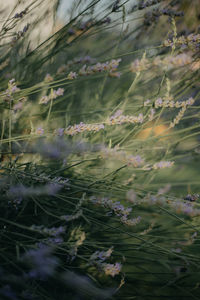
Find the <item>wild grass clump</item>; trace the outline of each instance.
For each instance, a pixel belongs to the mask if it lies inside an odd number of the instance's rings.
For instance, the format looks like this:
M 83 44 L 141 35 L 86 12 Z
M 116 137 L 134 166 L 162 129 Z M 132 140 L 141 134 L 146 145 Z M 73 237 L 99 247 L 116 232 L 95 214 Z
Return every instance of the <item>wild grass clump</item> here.
M 1 242 L 0 253 L 1 261 L 0 274 L 1 278 L 0 299 L 28 300 L 53 299 L 200 299 L 199 285 L 200 259 L 198 250 L 199 242 L 199 218 L 200 214 L 199 197 L 200 165 L 199 126 L 199 58 L 200 36 L 196 23 L 188 24 L 187 13 L 194 8 L 192 4 L 187 7 L 184 1 L 151 0 L 139 1 L 74 1 L 64 21 L 56 13 L 61 1 L 51 1 L 51 8 L 47 10 L 49 0 L 21 2 L 14 6 L 8 15 L 6 10 L 1 12 L 0 73 L 1 156 L 0 171 L 0 230 Z M 43 15 L 50 22 L 45 30 Z

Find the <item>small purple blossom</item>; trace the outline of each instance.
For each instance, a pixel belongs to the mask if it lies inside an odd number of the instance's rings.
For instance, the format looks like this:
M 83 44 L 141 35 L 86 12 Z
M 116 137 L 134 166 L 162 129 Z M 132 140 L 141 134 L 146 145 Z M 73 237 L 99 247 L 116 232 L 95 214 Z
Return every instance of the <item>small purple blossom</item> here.
M 63 184 L 61 183 L 51 182 L 53 183 L 47 183 L 47 184 L 40 187 L 32 187 L 34 186 L 29 187 L 21 184 L 15 186 L 11 186 L 7 192 L 7 196 L 11 199 L 18 199 L 18 197 L 20 202 L 22 198 L 28 197 L 32 196 L 37 195 L 35 196 L 48 195 L 54 196 L 53 195 L 57 194 L 62 187 Z
M 57 128 L 59 129 L 55 130 L 55 134 L 59 136 L 63 136 L 64 132 L 64 128 Z
M 95 261 L 98 263 L 102 263 L 103 262 L 110 257 L 113 251 L 113 247 L 112 247 L 106 251 L 97 251 L 91 255 L 90 259 L 92 262 Z
M 60 184 L 54 183 L 50 183 L 45 186 L 44 193 L 46 192 L 48 195 L 55 195 L 59 192 L 62 187 Z
M 58 88 L 57 92 L 56 90 L 55 92 L 57 96 L 62 96 L 64 93 L 64 89 L 62 88 Z
M 74 35 L 75 34 L 75 30 L 73 28 L 69 28 L 68 31 L 69 35 Z
M 106 208 L 108 208 L 112 210 L 117 216 L 122 217 L 126 217 L 131 213 L 132 209 L 131 207 L 127 207 L 127 208 L 122 205 L 119 201 L 115 202 L 106 197 L 101 198 L 97 198 L 93 196 L 90 199 L 91 202 L 97 205 L 100 205 Z
M 44 133 L 44 129 L 41 127 L 39 127 L 37 128 L 35 133 L 38 135 L 43 135 Z
M 75 72 L 70 72 L 67 77 L 67 79 L 72 80 L 77 78 L 77 73 Z
M 111 275 L 113 278 L 116 274 L 117 276 L 120 272 L 122 267 L 121 263 L 110 264 L 106 264 L 106 262 L 103 266 L 104 271 L 106 275 Z

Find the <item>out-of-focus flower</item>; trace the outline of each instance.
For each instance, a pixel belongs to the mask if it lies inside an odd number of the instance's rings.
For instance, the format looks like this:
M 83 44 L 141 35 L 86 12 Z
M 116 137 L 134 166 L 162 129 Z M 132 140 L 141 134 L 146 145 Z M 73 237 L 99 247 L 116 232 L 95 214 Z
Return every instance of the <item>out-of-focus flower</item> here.
M 121 263 L 118 263 L 118 262 L 114 264 L 104 264 L 103 267 L 104 271 L 106 275 L 110 275 L 110 276 L 114 277 L 114 276 L 119 274 L 122 268 L 122 267 Z
M 23 261 L 29 264 L 31 268 L 29 272 L 25 274 L 25 278 L 32 278 L 38 280 L 45 280 L 49 277 L 50 277 L 54 274 L 55 270 L 59 264 L 59 262 L 58 258 L 52 255 L 52 251 L 51 248 L 47 247 L 43 247 L 35 250 L 30 250 L 22 257 L 22 261 Z
M 144 102 L 144 106 L 148 106 L 148 105 L 150 102 L 150 100 L 148 99 Z
M 146 55 L 144 54 L 141 60 L 137 59 L 135 60 L 131 63 L 131 67 L 130 68 L 131 72 L 140 72 L 148 69 L 149 65 L 149 62 L 147 58 L 146 60 Z
M 35 132 L 37 135 L 43 135 L 44 133 L 44 129 L 40 127 L 38 127 Z
M 48 73 L 47 73 L 44 79 L 45 82 L 49 82 L 53 81 L 53 77 Z
M 57 227 L 47 228 L 42 225 L 43 226 L 38 226 L 32 225 L 31 227 L 32 229 L 36 229 L 41 232 L 45 234 L 52 235 L 50 236 L 55 236 L 55 237 L 61 234 L 64 234 L 66 230 L 66 227 L 65 226 L 61 226 Z
M 132 189 L 128 191 L 126 195 L 126 198 L 129 202 L 134 203 L 136 202 L 137 198 L 137 196 L 134 190 L 132 190 Z
M 19 102 L 13 105 L 13 109 L 15 113 L 20 110 L 22 110 L 24 103 L 25 101 L 26 103 L 27 99 L 26 97 L 23 97 L 21 98 L 17 101 Z
M 64 215 L 59 218 L 62 220 L 68 222 L 78 219 L 81 215 L 82 217 L 82 210 L 79 210 L 78 212 L 72 215 Z
M 56 90 L 55 92 L 56 96 L 62 96 L 64 93 L 64 89 L 62 88 L 58 88 L 57 92 Z
M 8 84 L 8 88 L 3 94 L 5 102 L 6 101 L 10 100 L 13 94 L 14 94 L 19 91 L 20 91 L 20 87 L 19 89 L 16 84 L 14 77 L 13 79 L 9 80 Z
M 54 134 L 59 136 L 63 136 L 64 132 L 65 129 L 63 128 L 59 128 L 55 130 L 54 133 Z
M 131 218 L 129 219 L 125 216 L 124 215 L 121 219 L 122 223 L 129 226 L 134 226 L 140 223 L 142 218 L 140 217 L 142 216 L 139 216 L 135 218 Z
M 168 184 L 166 185 L 162 188 L 159 189 L 157 195 L 161 195 L 165 194 L 169 192 L 171 188 L 171 186 L 172 185 Z
M 94 284 L 89 277 L 83 276 L 70 271 L 65 271 L 65 272 L 62 276 L 63 281 L 65 285 L 71 289 L 76 292 L 79 297 L 79 298 L 92 299 L 97 299 L 101 300 L 106 299 L 110 299 L 114 293 L 114 289 L 107 289 L 103 288 L 101 289 L 95 286 Z
M 11 186 L 10 188 L 7 192 L 7 196 L 11 199 L 16 197 L 17 198 L 23 198 L 32 196 L 37 195 L 35 196 L 46 195 L 50 195 L 52 196 L 58 193 L 58 191 L 62 188 L 62 184 L 56 183 L 56 182 L 54 183 L 49 183 L 45 185 L 38 187 L 28 187 L 24 185 L 20 184 L 15 186 Z
M 63 95 L 64 93 L 64 89 L 62 88 L 58 88 L 58 90 L 54 90 L 52 89 L 51 93 L 47 96 L 48 95 L 42 96 L 42 97 L 39 102 L 39 104 L 46 104 L 52 99 L 56 99 L 58 97 Z
M 45 95 L 44 97 L 43 95 L 39 102 L 39 104 L 47 104 L 49 101 L 49 97 Z
M 158 162 L 154 164 L 153 164 L 152 168 L 155 169 L 159 169 L 168 168 L 174 165 L 174 161 L 162 161 Z
M 67 77 L 67 79 L 71 80 L 76 79 L 78 75 L 77 74 L 76 72 L 70 72 Z
M 149 121 L 152 121 L 154 117 L 155 113 L 155 109 L 151 109 L 149 115 L 148 114 Z
M 101 156 L 104 158 L 114 158 L 122 161 L 126 163 L 127 163 L 128 166 L 139 167 L 143 165 L 144 163 L 144 159 L 142 159 L 140 155 L 132 155 L 128 154 L 124 151 L 121 151 L 116 147 L 112 149 L 104 147 L 104 148 L 101 149 Z
M 110 257 L 113 251 L 113 247 L 110 248 L 106 251 L 97 251 L 90 256 L 90 261 L 96 261 L 100 263 L 104 262 L 104 261 Z
M 109 75 L 111 77 L 120 78 L 120 77 L 122 73 L 120 72 L 110 72 Z

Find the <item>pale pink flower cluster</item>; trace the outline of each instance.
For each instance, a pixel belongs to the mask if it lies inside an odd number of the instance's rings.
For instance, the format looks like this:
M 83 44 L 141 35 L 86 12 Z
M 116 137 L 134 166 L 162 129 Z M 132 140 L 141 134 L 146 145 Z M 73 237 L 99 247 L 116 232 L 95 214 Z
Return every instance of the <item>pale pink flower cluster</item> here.
M 174 46 L 174 42 L 177 46 L 181 46 L 182 48 L 186 48 L 188 47 L 192 49 L 196 49 L 198 46 L 200 42 L 200 34 L 191 34 L 187 36 L 182 36 L 178 37 L 175 41 L 173 41 L 169 39 L 164 41 L 163 46 L 168 47 L 172 47 Z
M 193 217 L 200 216 L 200 209 L 195 207 L 195 204 L 190 202 L 188 203 L 183 202 L 183 200 L 179 201 L 173 201 L 161 195 L 157 194 L 158 195 L 148 195 L 139 202 L 135 203 L 138 204 L 156 205 L 163 206 L 168 206 L 172 209 L 175 210 L 176 213 L 188 215 L 188 216 Z
M 86 132 L 97 132 L 101 130 L 102 129 L 104 129 L 105 125 L 119 125 L 125 123 L 142 123 L 144 119 L 143 114 L 139 114 L 139 116 L 130 116 L 118 115 L 121 114 L 121 110 L 120 113 L 110 117 L 106 122 L 93 124 L 84 124 L 82 121 L 80 124 L 76 124 L 72 126 L 71 125 L 66 128 L 67 129 L 60 128 L 55 130 L 54 133 L 55 134 L 61 136 L 64 134 L 69 135 L 75 135 L 79 133 Z M 46 98 L 43 98 L 43 101 L 46 101 Z
M 170 99 L 164 99 L 160 98 L 156 99 L 154 104 L 155 106 L 155 108 L 159 108 L 163 107 L 168 108 L 181 108 L 177 115 L 174 119 L 170 124 L 170 128 L 171 128 L 178 124 L 183 116 L 188 106 L 190 106 L 194 104 L 195 101 L 191 96 L 188 100 L 184 101 L 174 101 Z
M 140 235 L 145 235 L 149 233 L 151 231 L 152 231 L 153 228 L 155 224 L 154 220 L 153 223 L 152 221 L 148 228 L 141 232 Z
M 134 226 L 140 223 L 142 218 L 140 217 L 142 216 L 137 216 L 139 217 L 129 219 L 125 217 L 122 217 L 121 220 L 123 224 L 130 226 Z
M 131 63 L 131 67 L 130 68 L 131 72 L 140 72 L 148 69 L 150 65 L 148 59 L 147 60 L 144 56 L 141 60 L 137 59 L 135 60 Z
M 167 68 L 171 68 L 184 66 L 189 64 L 193 61 L 191 53 L 183 53 L 173 56 L 167 56 L 163 59 L 162 60 L 159 56 L 154 59 L 152 63 L 153 65 L 158 66 L 163 66 L 163 67 L 167 66 Z
M 149 115 L 148 114 L 149 121 L 152 121 L 154 119 L 155 113 L 155 109 L 151 109 Z
M 27 98 L 25 97 L 23 97 L 19 99 L 18 102 L 19 103 L 14 104 L 13 107 L 14 112 L 16 112 L 20 110 L 22 110 L 24 104 L 27 100 Z
M 119 77 L 123 74 L 120 72 L 109 72 L 109 76 L 112 77 L 117 78 L 121 78 Z
M 193 105 L 195 101 L 191 96 L 188 100 L 184 101 L 176 101 L 176 102 L 171 100 L 165 99 L 160 98 L 156 99 L 155 104 L 155 108 L 165 107 L 168 108 L 166 107 L 175 108 L 173 107 L 178 108 L 185 107 L 191 105 Z
M 192 55 L 189 51 L 188 53 L 181 53 L 177 55 L 173 56 L 164 56 L 166 57 L 162 59 L 162 57 L 158 56 L 153 59 L 153 61 L 150 60 L 145 57 L 140 60 L 138 59 L 132 62 L 131 67 L 131 71 L 136 73 L 137 72 L 145 71 L 151 67 L 158 67 L 170 69 L 172 68 L 181 67 L 192 63 L 193 61 Z
M 89 261 L 91 262 L 88 264 L 96 266 L 98 269 L 99 270 L 103 271 L 106 275 L 110 275 L 113 277 L 118 274 L 120 273 L 122 267 L 121 263 L 110 264 L 105 262 L 108 258 L 109 259 L 113 251 L 113 246 L 106 251 L 97 251 L 91 255 Z
M 96 61 L 96 59 L 91 57 L 87 55 L 83 57 L 74 58 L 74 59 L 67 62 L 67 64 L 64 64 L 59 67 L 57 71 L 57 74 L 61 74 L 66 72 L 71 66 L 75 64 L 88 63 L 95 63 Z
M 120 221 L 124 224 L 130 226 L 134 226 L 136 225 L 141 221 L 141 217 L 139 216 L 136 218 L 128 219 L 130 218 L 128 218 L 132 210 L 132 208 L 130 207 L 124 207 L 119 201 L 115 202 L 106 197 L 98 198 L 97 198 L 93 196 L 90 199 L 91 202 L 95 204 L 100 205 L 103 207 L 111 209 L 111 214 L 113 211 L 115 215 L 119 217 L 120 217 Z
M 107 72 L 111 73 L 115 72 L 118 67 L 121 60 L 122 59 L 114 59 L 109 62 L 110 61 L 108 61 L 104 63 L 98 63 L 92 66 L 88 66 L 88 68 L 85 64 L 79 71 L 79 75 L 89 75 L 93 74 L 107 71 Z
M 182 108 L 181 109 L 177 115 L 174 119 L 170 124 L 170 128 L 172 128 L 179 123 L 183 116 L 187 108 L 187 106 L 190 106 L 194 104 L 195 101 L 192 97 L 187 100 L 188 101 L 179 102 L 179 106 L 180 104 Z
M 91 198 L 90 196 L 90 201 L 94 204 L 102 206 L 102 207 L 111 209 L 111 211 L 115 213 L 115 215 L 121 218 L 127 218 L 131 212 L 132 210 L 132 208 L 130 207 L 124 207 L 119 201 L 115 202 L 110 199 L 106 197 L 98 197 L 92 196 Z
M 102 262 L 108 259 L 108 257 L 109 259 L 113 251 L 113 247 L 112 247 L 110 248 L 106 251 L 97 251 L 90 256 L 90 261 L 96 261 L 101 263 Z
M 39 102 L 39 104 L 46 104 L 52 99 L 56 99 L 58 97 L 63 95 L 64 93 L 64 89 L 62 88 L 58 88 L 57 90 L 53 90 L 52 93 L 50 93 L 47 97 L 47 95 L 42 97 Z
M 148 98 L 144 103 L 143 105 L 145 106 L 149 106 L 147 105 L 150 104 L 150 100 Z
M 182 213 L 187 215 L 191 217 L 200 216 L 200 209 L 194 208 L 192 203 L 185 203 L 181 201 L 177 201 L 179 202 L 175 202 L 170 205 L 175 209 L 176 213 Z
M 78 74 L 76 72 L 72 72 L 72 71 L 68 74 L 67 78 L 68 80 L 72 80 L 77 78 Z
M 142 123 L 144 121 L 144 117 L 142 113 L 141 112 L 138 116 L 134 116 L 122 115 L 122 111 L 120 110 L 118 110 L 113 116 L 109 117 L 108 121 L 106 123 L 109 125 L 119 125 L 125 123 Z
M 8 86 L 8 90 L 6 90 L 12 94 L 16 92 L 20 91 L 20 88 L 17 87 L 16 84 L 14 77 L 13 79 L 9 81 Z
M 68 74 L 67 79 L 72 80 L 78 77 L 79 76 L 83 76 L 92 75 L 98 73 L 104 72 L 108 72 L 110 77 L 115 77 L 119 78 L 121 74 L 120 72 L 116 72 L 117 69 L 121 60 L 122 59 L 114 59 L 109 62 L 108 61 L 104 63 L 98 63 L 92 66 L 88 66 L 84 65 L 78 72 L 78 75 L 76 72 L 72 72 L 72 71 Z
M 125 123 L 142 123 L 144 118 L 143 115 L 144 114 L 139 114 L 139 116 L 127 116 L 121 115 L 121 110 L 119 110 L 105 122 L 100 124 L 84 124 L 82 121 L 80 124 L 76 124 L 72 126 L 67 127 L 66 129 L 60 128 L 54 132 L 57 135 L 61 135 L 65 134 L 70 135 L 76 135 L 77 133 L 86 132 L 86 131 L 91 132 L 97 132 L 105 127 L 104 124 L 105 124 L 108 125 L 119 125 Z M 130 160 L 132 160 L 132 157 L 130 157 Z
M 38 127 L 35 132 L 35 134 L 39 135 L 43 135 L 44 133 L 44 129 L 42 127 Z
M 53 77 L 48 73 L 47 73 L 44 79 L 45 82 L 49 82 L 53 81 Z
M 104 129 L 104 125 L 102 124 L 84 124 L 82 121 L 80 124 L 76 124 L 72 126 L 67 127 L 64 131 L 64 135 L 65 134 L 73 136 L 79 133 L 86 132 L 97 132 L 101 130 L 102 129 Z
M 191 55 L 184 53 L 180 53 L 182 54 L 179 54 L 175 56 L 168 56 L 164 58 L 162 62 L 163 62 L 164 65 L 177 67 L 181 66 L 180 67 L 191 63 L 193 60 L 191 56 Z
M 113 158 L 118 159 L 127 163 L 127 165 L 135 167 L 139 167 L 144 164 L 144 159 L 142 159 L 140 155 L 132 156 L 134 155 L 129 155 L 124 151 L 118 151 L 120 150 L 116 147 L 112 149 L 107 148 L 103 148 L 101 151 L 101 156 L 104 158 Z
M 114 276 L 119 274 L 122 268 L 122 267 L 121 263 L 109 264 L 105 263 L 104 265 L 103 263 L 103 269 L 106 275 L 111 275 L 113 278 Z
M 118 66 L 121 59 L 115 60 L 114 59 L 109 62 L 103 63 L 98 63 L 92 66 L 88 66 L 87 68 L 85 64 L 79 71 L 79 75 L 82 76 L 91 75 L 96 73 L 107 72 L 108 72 L 110 77 L 114 77 L 118 78 L 122 75 L 121 74 L 120 72 L 116 72 Z
M 184 115 L 185 112 L 187 108 L 186 106 L 183 106 L 180 110 L 177 115 L 170 124 L 169 127 L 172 128 L 176 126 L 174 125 L 177 125 L 180 121 Z
M 152 169 L 159 169 L 168 168 L 174 165 L 174 161 L 161 161 L 159 162 L 158 162 L 154 164 L 153 163 Z
M 13 79 L 9 80 L 8 84 L 8 88 L 3 94 L 4 98 L 5 97 L 4 99 L 5 101 L 10 100 L 11 96 L 15 93 L 19 91 L 20 91 L 20 87 L 19 89 L 16 84 L 14 77 Z

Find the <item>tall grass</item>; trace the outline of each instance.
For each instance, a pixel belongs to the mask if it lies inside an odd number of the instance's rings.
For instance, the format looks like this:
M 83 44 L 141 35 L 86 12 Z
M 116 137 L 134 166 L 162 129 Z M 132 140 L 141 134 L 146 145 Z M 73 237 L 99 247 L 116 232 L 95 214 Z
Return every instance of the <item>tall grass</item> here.
M 1 281 L 0 294 L 2 299 L 191 299 L 199 299 L 199 215 L 199 152 L 199 51 L 200 37 L 197 26 L 182 31 L 188 21 L 181 10 L 181 1 L 91 1 L 74 1 L 66 21 L 44 40 L 43 33 L 37 39 L 32 32 L 43 32 L 42 1 L 32 1 L 27 5 L 14 7 L 9 17 L 2 14 L 0 78 L 1 151 L 0 178 L 1 199 L 0 204 L 1 266 L 0 271 Z M 50 13 L 53 21 L 60 2 L 54 0 Z

